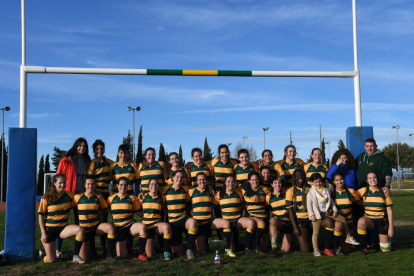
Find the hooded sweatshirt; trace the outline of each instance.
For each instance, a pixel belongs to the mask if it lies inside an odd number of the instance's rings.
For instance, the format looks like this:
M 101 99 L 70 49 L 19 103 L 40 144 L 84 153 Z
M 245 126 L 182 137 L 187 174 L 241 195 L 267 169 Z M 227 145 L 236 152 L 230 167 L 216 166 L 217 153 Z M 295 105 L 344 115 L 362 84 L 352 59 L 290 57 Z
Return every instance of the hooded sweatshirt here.
M 372 172 L 376 173 L 380 187 L 384 187 L 386 182 L 385 181 L 385 176 L 392 176 L 392 169 L 390 160 L 384 155 L 382 151 L 379 149 L 369 156 L 366 152 L 360 154 L 357 158 L 358 174 L 358 178 L 359 188 L 366 187 L 366 177 L 368 173 Z

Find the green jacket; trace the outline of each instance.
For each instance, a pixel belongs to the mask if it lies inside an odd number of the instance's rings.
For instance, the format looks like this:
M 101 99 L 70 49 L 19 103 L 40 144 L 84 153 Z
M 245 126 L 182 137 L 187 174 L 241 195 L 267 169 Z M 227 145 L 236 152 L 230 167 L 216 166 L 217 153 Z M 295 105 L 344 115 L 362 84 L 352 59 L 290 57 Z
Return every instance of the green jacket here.
M 380 187 L 384 187 L 386 182 L 385 181 L 385 176 L 392 176 L 392 169 L 390 160 L 385 156 L 381 150 L 378 150 L 371 155 L 368 155 L 366 152 L 362 153 L 357 157 L 358 177 L 358 183 L 360 188 L 366 187 L 366 178 L 367 174 L 371 172 L 375 172 L 377 176 L 379 185 Z

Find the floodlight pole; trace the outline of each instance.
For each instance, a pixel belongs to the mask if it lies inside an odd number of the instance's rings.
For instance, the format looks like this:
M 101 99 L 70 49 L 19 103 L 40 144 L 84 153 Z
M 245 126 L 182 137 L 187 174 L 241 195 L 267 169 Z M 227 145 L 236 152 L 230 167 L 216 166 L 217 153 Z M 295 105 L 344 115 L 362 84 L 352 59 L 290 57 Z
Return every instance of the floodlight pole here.
M 25 69 L 26 63 L 26 32 L 25 9 L 25 0 L 21 0 L 21 11 L 22 15 L 21 18 L 22 40 L 22 63 L 20 67 L 20 113 L 19 128 L 26 128 L 27 124 L 27 73 Z
M 362 124 L 361 100 L 360 85 L 360 78 L 358 62 L 357 36 L 357 19 L 356 4 L 356 0 L 352 0 L 353 22 L 353 37 L 354 59 L 354 70 L 356 74 L 354 78 L 354 88 L 355 110 L 355 114 L 356 126 L 360 127 Z

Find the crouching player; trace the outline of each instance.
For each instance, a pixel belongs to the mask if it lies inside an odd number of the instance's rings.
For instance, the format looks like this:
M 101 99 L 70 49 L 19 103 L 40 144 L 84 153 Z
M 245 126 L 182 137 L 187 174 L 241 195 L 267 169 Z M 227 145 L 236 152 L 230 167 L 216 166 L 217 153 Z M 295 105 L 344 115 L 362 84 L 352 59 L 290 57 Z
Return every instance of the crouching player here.
M 197 187 L 189 190 L 188 196 L 188 200 L 191 201 L 192 207 L 192 217 L 197 220 L 198 224 L 197 246 L 199 252 L 205 252 L 206 240 L 210 239 L 212 230 L 223 230 L 223 237 L 225 240 L 225 251 L 229 257 L 235 257 L 235 255 L 231 249 L 231 239 L 232 235 L 229 221 L 221 218 L 213 218 L 212 213 L 213 202 L 214 196 L 207 187 L 207 175 L 203 172 L 199 172 L 196 176 Z
M 116 230 L 117 244 L 116 243 L 117 256 L 123 258 L 128 256 L 127 241 L 129 237 L 139 235 L 139 253 L 138 260 L 147 260 L 148 258 L 145 253 L 145 249 L 147 241 L 147 231 L 146 227 L 143 223 L 139 223 L 134 220 L 134 215 L 140 208 L 140 204 L 136 197 L 128 194 L 128 179 L 125 177 L 120 177 L 117 184 L 118 192 L 113 194 L 107 199 L 107 203 L 111 208 L 113 222 Z
M 62 174 L 56 174 L 53 179 L 53 184 L 41 199 L 38 211 L 39 216 L 38 217 L 41 234 L 41 240 L 44 248 L 44 252 L 41 252 L 40 256 L 44 263 L 52 263 L 56 261 L 55 246 L 55 238 L 67 239 L 74 236 L 75 236 L 75 245 L 73 259 L 74 263 L 84 264 L 85 262 L 79 255 L 80 250 L 85 237 L 83 228 L 77 225 L 68 225 L 68 217 L 71 207 L 72 209 L 75 205 L 73 198 L 74 194 L 65 190 L 66 184 L 66 177 Z
M 90 243 L 94 242 L 95 236 L 107 236 L 107 243 L 108 247 L 107 256 L 108 260 L 113 260 L 113 254 L 115 242 L 115 228 L 113 224 L 107 223 L 100 223 L 98 217 L 100 212 L 108 210 L 108 206 L 101 194 L 96 194 L 95 191 L 96 186 L 95 181 L 92 177 L 87 177 L 85 181 L 85 193 L 75 195 L 74 200 L 78 210 L 79 221 L 80 225 L 85 231 L 85 240 L 81 249 L 80 254 L 81 258 L 86 261 L 88 257 L 88 252 L 90 247 Z

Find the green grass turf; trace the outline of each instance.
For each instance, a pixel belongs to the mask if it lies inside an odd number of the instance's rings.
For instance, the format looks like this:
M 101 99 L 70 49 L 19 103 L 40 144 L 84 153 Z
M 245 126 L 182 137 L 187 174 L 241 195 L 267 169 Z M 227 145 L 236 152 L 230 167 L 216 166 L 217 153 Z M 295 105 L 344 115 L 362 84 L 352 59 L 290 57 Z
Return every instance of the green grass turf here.
M 164 261 L 162 255 L 157 255 L 153 260 L 146 262 L 139 262 L 136 257 L 117 261 L 110 263 L 99 259 L 91 261 L 83 266 L 72 264 L 68 258 L 63 262 L 47 265 L 34 260 L 15 263 L 0 268 L 0 275 L 55 275 L 59 273 L 63 275 L 181 275 L 189 274 L 208 275 L 285 275 L 293 274 L 320 275 L 412 275 L 414 270 L 414 192 L 393 192 L 392 196 L 394 203 L 395 225 L 395 236 L 392 241 L 393 252 L 383 253 L 371 249 L 369 256 L 363 256 L 357 251 L 345 256 L 330 258 L 326 257 L 316 258 L 311 254 L 303 254 L 297 251 L 272 257 L 268 255 L 245 255 L 238 253 L 236 258 L 229 258 L 221 254 L 223 264 L 218 266 L 212 264 L 214 253 L 198 256 L 194 261 L 188 261 L 184 258 L 176 258 L 169 262 Z M 0 248 L 3 248 L 4 228 L 4 212 L 0 212 Z M 63 254 L 68 257 L 73 247 L 73 239 L 63 242 Z M 39 226 L 36 227 L 36 249 L 41 249 Z M 96 243 L 99 251 L 99 239 Z

